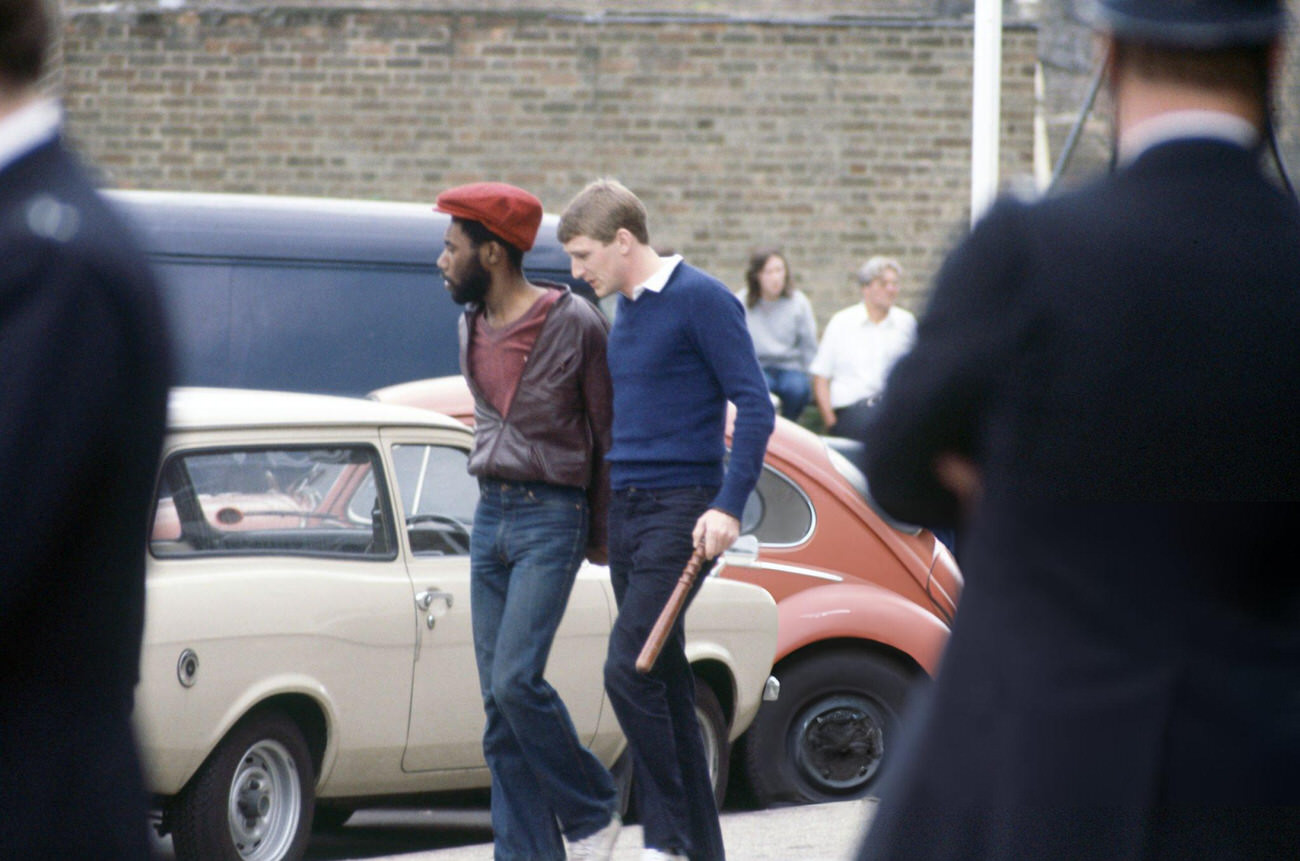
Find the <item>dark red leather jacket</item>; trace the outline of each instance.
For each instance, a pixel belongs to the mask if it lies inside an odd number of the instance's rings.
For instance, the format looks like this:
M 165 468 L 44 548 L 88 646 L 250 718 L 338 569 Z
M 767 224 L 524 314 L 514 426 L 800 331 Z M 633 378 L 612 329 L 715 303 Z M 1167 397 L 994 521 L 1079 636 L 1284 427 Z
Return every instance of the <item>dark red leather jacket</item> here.
M 460 367 L 475 400 L 475 440 L 467 469 L 475 476 L 512 481 L 538 481 L 586 489 L 590 507 L 589 549 L 606 547 L 606 512 L 609 495 L 608 469 L 604 459 L 611 443 L 612 395 L 605 348 L 610 323 L 595 306 L 560 285 L 534 281 L 536 285 L 565 291 L 549 312 L 525 364 L 519 385 L 505 417 L 488 402 L 468 365 L 468 338 L 481 305 L 469 305 L 459 321 Z

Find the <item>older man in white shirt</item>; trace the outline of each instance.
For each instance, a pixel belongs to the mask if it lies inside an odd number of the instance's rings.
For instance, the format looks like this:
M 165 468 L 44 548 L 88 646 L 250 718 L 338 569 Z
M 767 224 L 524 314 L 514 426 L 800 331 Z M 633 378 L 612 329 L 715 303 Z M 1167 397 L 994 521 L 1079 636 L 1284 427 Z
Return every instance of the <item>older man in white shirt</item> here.
M 827 432 L 854 436 L 858 422 L 852 419 L 878 398 L 893 364 L 912 347 L 916 333 L 916 318 L 909 312 L 895 306 L 902 269 L 897 261 L 883 256 L 875 256 L 866 261 L 856 274 L 862 287 L 863 301 L 836 313 L 828 323 L 816 356 L 811 366 L 815 399 Z

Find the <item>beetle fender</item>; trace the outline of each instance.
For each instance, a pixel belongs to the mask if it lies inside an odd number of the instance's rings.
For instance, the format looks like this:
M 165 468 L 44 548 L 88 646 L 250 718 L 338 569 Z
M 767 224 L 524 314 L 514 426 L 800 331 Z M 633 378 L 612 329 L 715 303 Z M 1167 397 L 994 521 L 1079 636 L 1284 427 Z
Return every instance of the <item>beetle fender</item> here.
M 778 605 L 777 661 L 811 644 L 830 639 L 853 639 L 874 641 L 893 648 L 911 657 L 932 677 L 935 673 L 950 632 L 948 626 L 936 615 L 888 590 L 864 583 L 836 583 L 804 590 L 788 597 Z

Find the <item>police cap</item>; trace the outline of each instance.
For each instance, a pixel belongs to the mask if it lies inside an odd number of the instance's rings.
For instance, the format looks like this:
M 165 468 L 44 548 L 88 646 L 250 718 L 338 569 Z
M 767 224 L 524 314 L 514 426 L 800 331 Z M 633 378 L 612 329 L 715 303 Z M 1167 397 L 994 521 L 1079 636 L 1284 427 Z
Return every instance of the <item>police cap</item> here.
M 1286 10 L 1284 0 L 1082 0 L 1084 16 L 1096 29 L 1110 33 L 1119 38 L 1159 45 L 1192 49 L 1215 49 L 1268 44 L 1280 37 L 1286 27 Z

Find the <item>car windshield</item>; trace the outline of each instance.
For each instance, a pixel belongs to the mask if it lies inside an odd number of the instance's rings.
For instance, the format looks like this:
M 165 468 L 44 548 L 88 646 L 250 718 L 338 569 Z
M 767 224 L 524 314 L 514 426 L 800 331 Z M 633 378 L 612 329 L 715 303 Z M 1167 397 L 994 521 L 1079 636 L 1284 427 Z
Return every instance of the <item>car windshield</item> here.
M 467 470 L 468 451 L 460 447 L 416 444 L 399 444 L 392 447 L 395 480 L 401 497 L 411 552 L 417 555 L 468 555 L 475 511 L 479 496 L 478 481 Z

